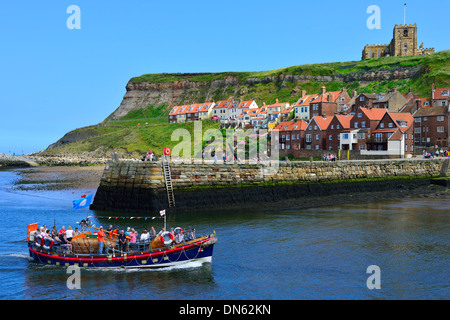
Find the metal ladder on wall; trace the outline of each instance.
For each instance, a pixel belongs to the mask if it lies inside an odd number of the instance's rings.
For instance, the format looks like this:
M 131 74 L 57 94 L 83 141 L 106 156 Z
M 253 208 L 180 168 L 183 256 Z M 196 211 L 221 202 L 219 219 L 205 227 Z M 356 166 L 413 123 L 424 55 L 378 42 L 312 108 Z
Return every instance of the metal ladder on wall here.
M 164 159 L 164 157 L 163 156 L 162 165 L 163 163 L 164 178 L 168 197 L 168 201 L 169 207 L 175 207 L 175 202 L 172 184 L 171 173 L 170 169 L 169 162 Z

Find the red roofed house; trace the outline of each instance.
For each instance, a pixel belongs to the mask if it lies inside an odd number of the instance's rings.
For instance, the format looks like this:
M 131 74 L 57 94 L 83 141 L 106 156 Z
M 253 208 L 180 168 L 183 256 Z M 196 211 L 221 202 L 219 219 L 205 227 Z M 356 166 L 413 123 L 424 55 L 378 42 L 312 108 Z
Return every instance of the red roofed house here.
M 294 109 L 294 117 L 297 119 L 302 119 L 308 121 L 310 120 L 310 102 L 313 101 L 319 97 L 319 95 L 318 94 L 306 95 L 302 93 L 302 97 L 293 105 Z
M 434 84 L 432 84 L 432 100 L 433 106 L 449 106 L 450 96 L 450 88 L 434 88 Z
M 279 119 L 280 113 L 290 106 L 289 102 L 282 102 L 280 103 L 277 98 L 275 104 L 265 105 L 267 112 L 267 113 L 269 120 L 270 121 L 274 122 L 275 121 L 279 121 Z
M 176 123 L 177 121 L 177 114 L 179 110 L 182 107 L 180 106 L 174 106 L 170 112 L 169 115 L 169 123 Z
M 304 140 L 305 130 L 308 124 L 302 120 L 294 120 L 292 121 L 288 121 L 280 122 L 272 131 L 278 131 L 279 149 L 279 155 L 283 156 L 287 154 L 291 154 L 298 159 L 299 155 L 296 153 L 300 150 L 304 148 Z
M 216 104 L 213 102 L 204 102 L 199 109 L 199 119 L 201 120 L 210 119 L 212 115 L 212 107 Z
M 223 100 L 221 101 L 217 101 L 215 105 L 213 106 L 213 110 L 211 115 L 212 117 L 216 116 L 219 117 L 220 120 L 225 120 L 229 118 L 228 111 L 228 109 L 232 106 L 233 102 L 232 100 Z
M 350 123 L 353 116 L 351 115 L 334 115 L 327 129 L 327 136 L 325 140 L 325 150 L 338 150 L 340 147 L 340 133 L 346 130 L 350 129 Z
M 402 157 L 413 154 L 414 148 L 414 144 L 413 127 L 414 119 L 412 115 L 408 113 L 395 113 L 387 112 L 380 121 L 375 130 L 371 131 L 371 137 L 370 142 L 367 143 L 367 150 L 362 150 L 361 155 L 379 155 L 398 156 Z
M 310 119 L 315 116 L 319 116 L 330 117 L 337 113 L 339 109 L 342 110 L 345 105 L 352 99 L 348 94 L 346 88 L 341 91 L 330 92 L 326 92 L 326 88 L 322 86 L 320 96 L 314 100 L 310 102 Z
M 193 104 L 190 106 L 188 108 L 186 112 L 186 121 L 195 121 L 199 120 L 199 110 L 202 105 L 201 103 L 197 104 Z
M 362 107 L 360 107 L 353 116 L 350 121 L 350 128 L 341 132 L 339 141 L 341 150 L 363 150 L 367 149 L 367 142 L 371 143 L 371 131 L 375 130 L 381 120 L 384 116 L 386 114 L 387 110 L 383 108 L 374 108 L 370 109 Z
M 327 135 L 326 131 L 333 117 L 328 117 L 314 116 L 310 121 L 307 126 L 305 132 L 305 145 L 307 150 L 324 150 L 326 146 L 325 141 Z
M 233 102 L 230 106 L 228 110 L 228 117 L 231 121 L 231 119 L 235 119 L 241 114 L 244 109 L 256 109 L 259 107 L 258 106 L 254 100 L 247 100 L 245 101 L 237 102 Z

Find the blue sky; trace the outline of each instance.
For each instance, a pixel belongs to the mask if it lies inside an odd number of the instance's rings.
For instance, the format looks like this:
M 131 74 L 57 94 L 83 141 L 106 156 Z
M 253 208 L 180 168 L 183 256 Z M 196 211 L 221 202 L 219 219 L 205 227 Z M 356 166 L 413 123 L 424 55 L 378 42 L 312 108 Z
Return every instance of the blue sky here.
M 392 0 L 386 1 L 375 0 L 341 1 L 266 0 L 190 1 L 171 0 L 159 1 L 90 1 L 80 0 L 62 1 L 17 1 L 0 1 L 0 153 L 28 153 L 45 149 L 71 130 L 101 122 L 120 105 L 127 81 L 132 77 L 148 73 L 185 72 L 261 71 L 303 64 L 327 62 L 360 60 L 363 47 L 368 43 L 389 43 L 394 25 L 403 23 L 403 1 Z M 450 49 L 447 36 L 450 30 L 448 19 L 450 0 L 407 1 L 406 23 L 418 23 L 418 43 L 424 42 L 425 47 L 435 47 L 437 51 Z M 365 24 L 370 15 L 365 12 L 371 4 L 381 8 L 381 29 L 369 30 Z M 65 25 L 70 15 L 66 11 L 70 5 L 77 5 L 81 11 L 81 30 L 71 30 Z

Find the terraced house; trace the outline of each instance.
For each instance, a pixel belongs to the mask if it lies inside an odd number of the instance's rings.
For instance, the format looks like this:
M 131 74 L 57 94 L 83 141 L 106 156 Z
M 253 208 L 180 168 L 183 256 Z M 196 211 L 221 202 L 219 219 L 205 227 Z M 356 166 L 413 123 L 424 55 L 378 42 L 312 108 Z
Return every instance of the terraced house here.
M 326 92 L 326 87 L 322 87 L 321 92 L 317 98 L 310 102 L 310 113 L 309 118 L 311 119 L 316 116 L 330 117 L 343 110 L 346 105 L 350 102 L 351 98 L 348 93 L 346 89 L 339 91 L 330 92 Z

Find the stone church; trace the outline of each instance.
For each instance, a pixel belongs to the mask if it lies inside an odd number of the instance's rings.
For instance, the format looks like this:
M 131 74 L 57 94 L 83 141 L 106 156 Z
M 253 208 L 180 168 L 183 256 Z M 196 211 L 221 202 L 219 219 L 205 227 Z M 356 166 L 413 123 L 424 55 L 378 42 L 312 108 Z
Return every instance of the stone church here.
M 402 25 L 395 24 L 393 32 L 393 37 L 390 44 L 384 44 L 366 45 L 362 52 L 362 60 L 370 58 L 374 58 L 388 56 L 407 56 L 422 55 L 434 53 L 434 48 L 424 48 L 423 43 L 417 48 L 417 28 L 416 24 Z

